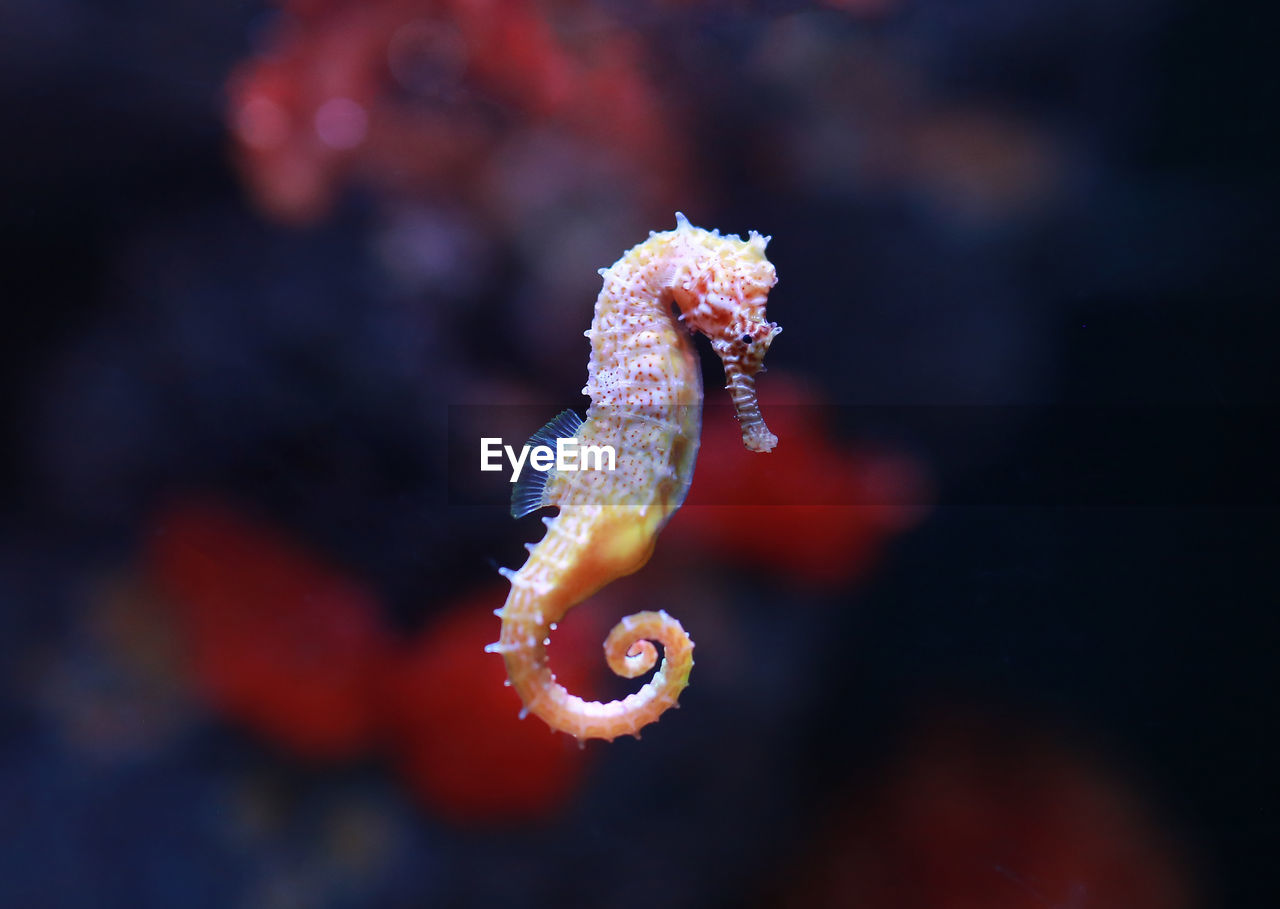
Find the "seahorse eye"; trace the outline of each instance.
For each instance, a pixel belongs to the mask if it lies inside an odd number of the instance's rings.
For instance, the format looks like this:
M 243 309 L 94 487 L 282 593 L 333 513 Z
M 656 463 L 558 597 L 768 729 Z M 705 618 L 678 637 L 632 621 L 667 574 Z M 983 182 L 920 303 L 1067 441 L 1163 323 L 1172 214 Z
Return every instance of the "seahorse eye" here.
M 753 340 L 749 334 L 744 334 L 742 337 L 742 344 L 749 346 Z

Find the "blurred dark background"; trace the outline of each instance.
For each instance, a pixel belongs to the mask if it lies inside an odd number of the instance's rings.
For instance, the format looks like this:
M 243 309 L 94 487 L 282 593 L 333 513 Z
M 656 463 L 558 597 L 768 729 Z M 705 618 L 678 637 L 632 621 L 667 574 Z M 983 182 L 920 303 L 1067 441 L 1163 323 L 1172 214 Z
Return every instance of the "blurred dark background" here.
M 1166 907 L 1271 905 L 1275 845 L 1276 535 L 1276 308 L 1275 13 L 1178 0 L 711 2 L 316 0 L 223 3 L 12 0 L 0 12 L 0 99 L 8 136 L 0 183 L 6 268 L 0 535 L 0 905 L 36 906 L 838 905 L 912 907 Z M 577 747 L 525 721 L 485 644 L 505 590 L 495 577 L 542 528 L 457 497 L 457 425 L 504 404 L 544 421 L 559 403 L 580 406 L 596 272 L 679 211 L 706 228 L 767 233 L 780 278 L 768 311 L 784 327 L 760 389 L 782 443 L 775 461 L 752 460 L 711 416 L 691 501 L 664 534 L 652 564 L 582 608 L 555 646 L 557 665 L 598 697 L 630 690 L 599 675 L 607 615 L 661 603 L 698 641 L 698 665 L 680 709 L 635 741 Z M 708 403 L 718 403 L 717 364 L 707 362 Z

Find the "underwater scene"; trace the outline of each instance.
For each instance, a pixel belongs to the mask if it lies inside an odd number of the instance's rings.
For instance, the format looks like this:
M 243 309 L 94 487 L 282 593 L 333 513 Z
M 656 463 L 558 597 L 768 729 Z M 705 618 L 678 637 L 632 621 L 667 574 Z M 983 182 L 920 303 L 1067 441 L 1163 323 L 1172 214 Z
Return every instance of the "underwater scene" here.
M 7 252 L 0 525 L 0 908 L 413 909 L 420 907 L 855 907 L 859 909 L 1186 909 L 1274 905 L 1279 627 L 1276 248 L 1275 80 L 1263 59 L 1277 16 L 1236 14 L 1197 0 L 236 0 L 11 0 L 0 12 L 0 99 L 8 126 L 1 180 Z

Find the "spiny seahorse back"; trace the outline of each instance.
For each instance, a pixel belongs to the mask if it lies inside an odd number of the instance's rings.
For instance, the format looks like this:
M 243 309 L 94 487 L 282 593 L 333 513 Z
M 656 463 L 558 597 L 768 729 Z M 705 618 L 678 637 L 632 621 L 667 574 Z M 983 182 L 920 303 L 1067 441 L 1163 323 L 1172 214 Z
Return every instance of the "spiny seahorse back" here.
M 676 230 L 652 234 L 601 274 L 604 280 L 590 331 L 591 351 L 585 392 L 593 401 L 574 436 L 580 446 L 612 446 L 618 455 L 614 470 L 550 471 L 534 501 L 527 488 L 517 491 L 517 513 L 536 505 L 559 505 L 560 515 L 543 519 L 548 530 L 519 571 L 501 570 L 513 586 L 503 609 L 501 639 L 486 649 L 503 655 L 510 679 L 528 712 L 535 713 L 552 727 L 583 740 L 637 733 L 676 703 L 693 667 L 693 642 L 678 622 L 662 610 L 640 612 L 621 620 L 605 641 L 606 660 L 615 673 L 631 679 L 650 671 L 658 661 L 654 641 L 663 645 L 664 659 L 652 679 L 633 695 L 608 703 L 584 701 L 557 683 L 546 658 L 550 633 L 569 610 L 609 582 L 640 569 L 650 557 L 658 532 L 683 501 L 693 474 L 700 434 L 702 386 L 690 332 L 706 334 L 722 362 L 748 450 L 770 451 L 778 442 L 761 418 L 753 380 L 779 327 L 764 318 L 767 295 L 777 278 L 763 251 L 768 239 L 752 232 L 747 240 L 695 228 L 678 213 Z
M 678 229 L 674 232 L 688 247 L 674 278 L 673 297 L 689 327 L 707 336 L 725 368 L 727 384 L 741 427 L 745 447 L 753 451 L 771 451 L 778 441 L 766 426 L 757 401 L 754 376 L 763 370 L 763 361 L 774 339 L 783 329 L 765 318 L 767 295 L 777 281 L 774 267 L 764 255 L 770 238 L 751 231 L 747 240 L 694 229 L 677 213 Z

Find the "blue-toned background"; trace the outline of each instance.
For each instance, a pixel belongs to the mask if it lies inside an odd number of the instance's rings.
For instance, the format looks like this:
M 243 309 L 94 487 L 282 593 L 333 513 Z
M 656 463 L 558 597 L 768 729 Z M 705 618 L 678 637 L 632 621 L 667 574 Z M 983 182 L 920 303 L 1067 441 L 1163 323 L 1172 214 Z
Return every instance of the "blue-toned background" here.
M 282 0 L 278 3 L 15 1 L 0 12 L 1 207 L 6 256 L 0 544 L 0 905 L 19 907 L 675 906 L 1170 907 L 1267 905 L 1275 847 L 1276 443 L 1275 76 L 1266 61 L 1276 17 L 1179 0 L 711 2 L 576 0 Z M 457 442 L 496 404 L 543 420 L 580 400 L 597 272 L 681 209 L 704 227 L 767 233 L 780 278 L 768 314 L 784 327 L 759 386 L 782 445 L 770 461 L 735 450 L 732 426 L 709 422 L 690 504 L 664 533 L 652 564 L 574 614 L 554 657 L 597 697 L 630 690 L 602 677 L 598 646 L 614 615 L 661 605 L 682 620 L 699 645 L 683 707 L 634 740 L 586 748 L 517 720 L 499 665 L 481 652 L 505 592 L 493 568 L 517 563 L 541 526 L 509 520 L 489 489 L 460 505 Z M 718 364 L 707 362 L 708 403 L 720 403 Z

